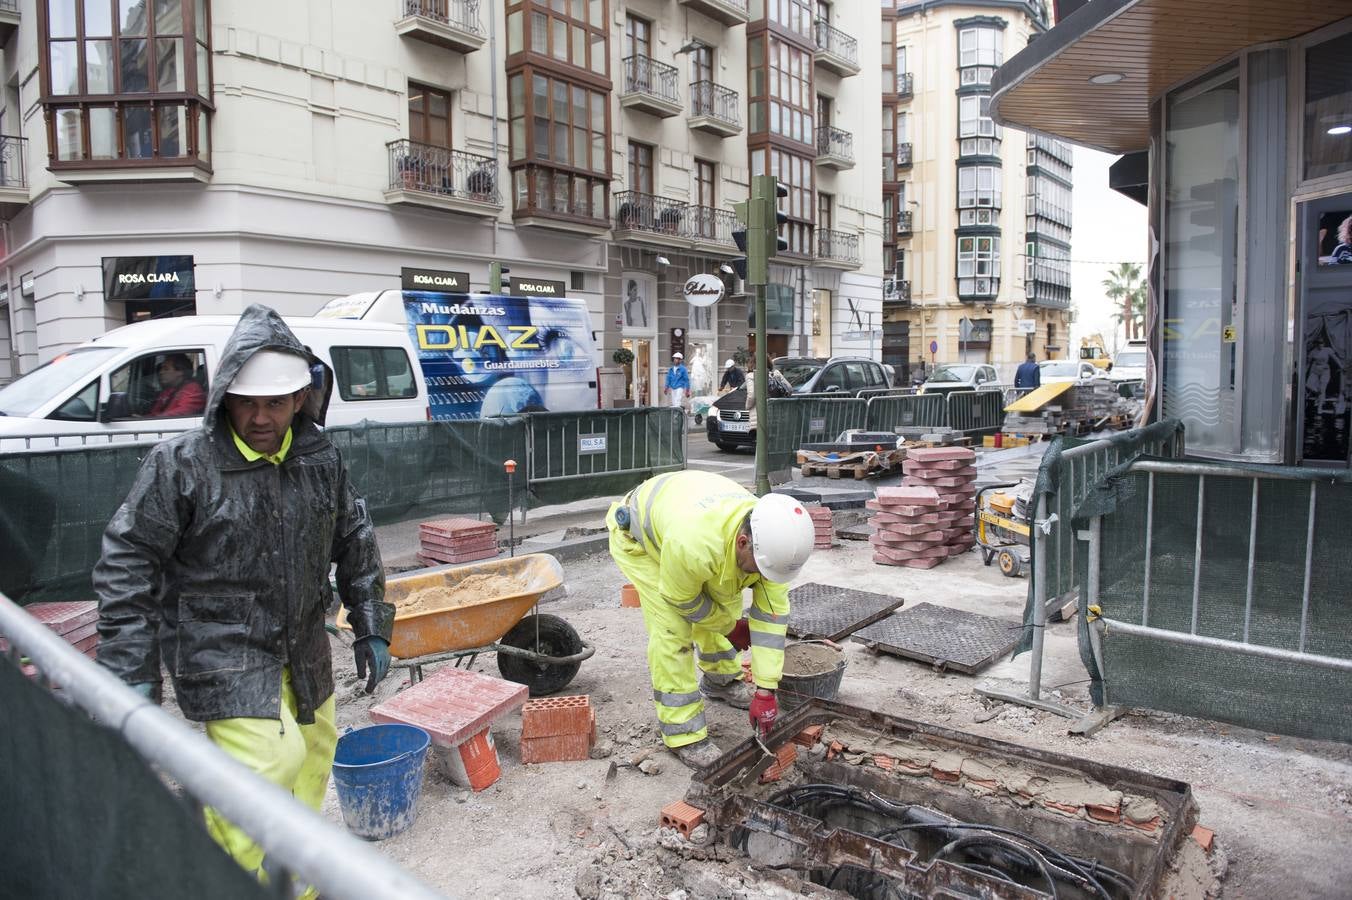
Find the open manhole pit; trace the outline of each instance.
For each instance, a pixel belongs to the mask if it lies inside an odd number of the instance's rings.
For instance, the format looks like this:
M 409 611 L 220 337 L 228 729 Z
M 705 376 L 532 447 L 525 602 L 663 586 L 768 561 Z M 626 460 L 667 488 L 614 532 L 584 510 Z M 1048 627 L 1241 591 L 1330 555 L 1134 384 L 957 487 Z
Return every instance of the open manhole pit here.
M 1038 898 L 1123 900 L 1156 896 L 1174 851 L 1196 822 L 1197 809 L 1188 784 L 1079 757 L 1046 752 L 816 699 L 786 715 L 768 743 L 777 752 L 797 738 L 796 759 L 786 770 L 781 763 L 763 780 L 772 762 L 751 740 L 737 747 L 694 780 L 688 800 L 703 809 L 721 839 L 743 851 L 759 866 L 796 872 L 804 879 L 858 898 Z

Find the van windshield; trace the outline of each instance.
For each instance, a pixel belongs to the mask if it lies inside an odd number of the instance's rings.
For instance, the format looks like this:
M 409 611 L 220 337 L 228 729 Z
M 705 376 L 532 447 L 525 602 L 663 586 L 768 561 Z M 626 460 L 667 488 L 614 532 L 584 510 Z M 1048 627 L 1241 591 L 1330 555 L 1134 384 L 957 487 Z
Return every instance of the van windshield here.
M 123 350 L 118 347 L 105 346 L 77 348 L 62 354 L 0 390 L 0 414 L 11 416 L 27 416 L 40 407 L 85 380 L 90 373 L 105 361 Z
M 1144 368 L 1146 364 L 1146 356 L 1145 351 L 1124 351 L 1118 354 L 1115 364 L 1118 366 L 1136 368 Z

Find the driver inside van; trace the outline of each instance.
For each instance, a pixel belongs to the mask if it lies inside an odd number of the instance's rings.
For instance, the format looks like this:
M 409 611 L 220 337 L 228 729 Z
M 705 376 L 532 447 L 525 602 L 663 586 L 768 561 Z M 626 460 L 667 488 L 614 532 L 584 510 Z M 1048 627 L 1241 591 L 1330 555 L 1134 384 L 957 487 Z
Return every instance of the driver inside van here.
M 145 414 L 146 417 L 157 418 L 197 416 L 204 412 L 206 401 L 206 390 L 192 378 L 193 366 L 188 356 L 182 353 L 173 353 L 165 356 L 158 364 L 157 375 L 160 391 Z

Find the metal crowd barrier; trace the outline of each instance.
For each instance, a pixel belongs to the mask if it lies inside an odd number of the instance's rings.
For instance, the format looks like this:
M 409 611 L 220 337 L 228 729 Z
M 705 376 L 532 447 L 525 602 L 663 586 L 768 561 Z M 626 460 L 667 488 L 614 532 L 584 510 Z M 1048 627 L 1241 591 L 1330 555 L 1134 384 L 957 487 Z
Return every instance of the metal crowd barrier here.
M 998 431 L 1004 422 L 1004 391 L 993 389 L 972 391 L 952 392 L 946 395 L 947 426 L 962 433 L 978 433 Z
M 622 484 L 636 484 L 652 475 L 685 468 L 687 441 L 684 411 L 666 406 L 625 410 L 601 410 L 578 413 L 532 413 L 522 416 L 526 423 L 526 485 L 536 499 L 568 500 L 596 496 L 602 485 L 609 485 L 606 491 Z
M 947 424 L 947 408 L 944 396 L 940 394 L 922 395 L 912 394 L 874 396 L 868 399 L 866 426 L 869 431 L 894 431 L 900 428 L 913 427 L 939 427 Z
M 174 779 L 196 802 L 215 808 L 264 848 L 272 883 L 279 896 L 294 896 L 288 891 L 293 875 L 299 884 L 311 884 L 332 900 L 434 900 L 441 896 L 368 844 L 355 838 L 296 801 L 289 793 L 261 778 L 219 749 L 206 737 L 135 692 L 0 594 L 0 632 L 9 642 L 8 656 L 13 663 L 26 656 L 40 672 L 40 681 L 60 689 L 62 697 L 117 734 L 147 763 Z M 6 773 L 2 777 L 43 778 L 42 772 Z M 90 848 L 69 847 L 70 852 L 84 852 Z
M 1244 666 L 1220 675 L 1194 659 L 1197 681 L 1175 691 L 1140 686 L 1121 692 L 1128 698 L 1144 699 L 1152 707 L 1310 737 L 1352 739 L 1347 717 L 1286 719 L 1291 705 L 1303 702 L 1320 710 L 1344 702 L 1347 682 L 1335 683 L 1331 702 L 1291 695 L 1281 678 L 1308 683 L 1311 695 L 1320 689 L 1298 666 L 1352 676 L 1352 643 L 1344 630 L 1351 616 L 1338 614 L 1344 587 L 1325 583 L 1322 623 L 1312 619 L 1317 514 L 1323 502 L 1331 506 L 1330 520 L 1342 518 L 1352 483 L 1325 480 L 1323 495 L 1317 474 L 1306 470 L 1251 469 L 1197 462 L 1139 460 L 1128 464 L 1119 477 L 1146 476 L 1144 523 L 1119 511 L 1089 518 L 1085 593 L 1090 617 L 1088 640 L 1098 673 L 1108 683 L 1103 646 L 1107 638 L 1128 637 L 1148 641 L 1151 671 L 1163 655 L 1160 643 L 1246 660 Z M 1174 505 L 1192 520 L 1191 587 L 1154 578 L 1167 565 L 1171 550 L 1189 550 L 1165 539 L 1157 548 L 1157 481 L 1161 476 L 1196 481 L 1195 511 Z M 1242 549 L 1215 516 L 1242 521 L 1242 511 L 1234 508 L 1234 480 L 1249 482 L 1247 540 L 1243 548 L 1244 589 L 1242 619 L 1229 599 L 1226 581 L 1206 585 L 1212 601 L 1202 631 L 1204 563 L 1237 572 L 1235 551 Z M 1105 602 L 1104 573 L 1135 566 L 1135 554 L 1105 553 L 1105 530 L 1111 530 L 1114 548 L 1133 543 L 1144 527 L 1139 623 L 1113 614 L 1116 606 L 1132 612 L 1138 583 L 1134 575 L 1113 580 L 1114 601 Z M 1275 493 L 1280 508 L 1267 511 L 1305 520 L 1301 529 L 1269 524 L 1260 544 L 1260 493 Z M 1261 551 L 1266 559 L 1262 608 L 1255 622 L 1255 593 Z M 1139 671 L 1147 664 L 1140 655 L 1118 666 L 1135 670 L 1139 681 L 1154 684 Z M 1123 712 L 1110 697 L 1099 715 L 1104 723 Z M 1247 696 L 1243 709 L 1236 709 L 1226 691 Z M 1336 656 L 1312 651 L 1312 644 L 1328 650 L 1345 649 L 1348 655 Z M 1209 676 L 1224 681 L 1209 692 L 1203 685 Z M 1289 540 L 1289 553 L 1271 545 L 1274 540 Z M 1276 676 L 1263 667 L 1268 663 L 1281 664 Z M 1296 498 L 1302 494 L 1309 497 L 1302 511 Z M 1297 497 L 1284 497 L 1282 488 L 1288 485 Z M 1299 594 L 1294 581 L 1280 577 L 1284 574 L 1299 578 Z M 1213 485 L 1219 499 L 1212 500 L 1207 485 Z M 1304 553 L 1293 552 L 1301 540 Z M 1162 502 L 1178 497 L 1176 489 Z M 1299 595 L 1298 617 L 1293 599 Z

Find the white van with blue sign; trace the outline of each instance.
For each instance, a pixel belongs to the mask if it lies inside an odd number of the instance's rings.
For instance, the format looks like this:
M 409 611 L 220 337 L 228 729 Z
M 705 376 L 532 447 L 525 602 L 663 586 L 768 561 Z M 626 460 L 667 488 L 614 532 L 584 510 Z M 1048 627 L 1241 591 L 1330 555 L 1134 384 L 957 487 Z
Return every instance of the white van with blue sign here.
M 584 301 L 565 297 L 519 296 L 415 290 L 390 290 L 340 297 L 325 305 L 315 317 L 404 324 L 428 387 L 432 419 L 470 419 L 538 411 L 572 411 L 598 408 L 596 351 L 589 311 Z

